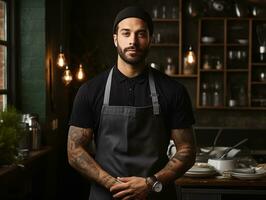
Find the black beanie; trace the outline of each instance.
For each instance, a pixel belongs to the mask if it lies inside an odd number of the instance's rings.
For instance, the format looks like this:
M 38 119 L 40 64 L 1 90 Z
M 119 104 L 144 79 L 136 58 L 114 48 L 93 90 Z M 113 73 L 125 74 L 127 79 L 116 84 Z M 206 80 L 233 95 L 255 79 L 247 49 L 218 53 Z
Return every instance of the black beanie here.
M 153 23 L 151 18 L 149 14 L 143 9 L 139 7 L 133 6 L 129 7 L 127 7 L 120 11 L 117 15 L 114 21 L 113 28 L 113 34 L 115 34 L 117 24 L 124 19 L 128 18 L 133 17 L 139 18 L 145 21 L 147 25 L 149 30 L 149 34 L 152 35 L 153 33 Z

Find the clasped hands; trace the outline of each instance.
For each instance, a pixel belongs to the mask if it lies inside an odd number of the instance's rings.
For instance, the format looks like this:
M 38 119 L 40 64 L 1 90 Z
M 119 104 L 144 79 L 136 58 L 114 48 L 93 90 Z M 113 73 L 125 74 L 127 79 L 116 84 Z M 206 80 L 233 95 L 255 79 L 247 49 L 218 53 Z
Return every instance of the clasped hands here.
M 112 185 L 110 189 L 110 191 L 113 195 L 114 200 L 115 199 L 124 200 L 146 200 L 150 189 L 146 182 L 146 179 L 142 177 L 136 177 L 132 176 L 134 177 L 118 177 L 116 180 L 115 184 Z

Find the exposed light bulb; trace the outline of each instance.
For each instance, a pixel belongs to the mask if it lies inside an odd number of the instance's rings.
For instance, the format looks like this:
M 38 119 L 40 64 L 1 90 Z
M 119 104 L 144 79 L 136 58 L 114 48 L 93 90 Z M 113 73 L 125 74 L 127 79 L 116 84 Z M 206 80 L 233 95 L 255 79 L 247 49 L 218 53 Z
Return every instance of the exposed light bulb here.
M 57 65 L 61 68 L 63 68 L 66 64 L 65 57 L 63 53 L 61 51 L 58 56 L 57 63 Z
M 196 62 L 196 57 L 194 52 L 193 51 L 191 45 L 187 54 L 187 62 L 190 64 L 192 64 Z
M 66 66 L 65 71 L 64 71 L 62 79 L 64 84 L 67 85 L 73 80 L 72 74 L 68 67 L 69 66 Z
M 85 76 L 85 72 L 81 63 L 79 66 L 78 72 L 77 70 L 76 76 L 77 80 L 81 81 L 84 80 Z
M 192 48 L 192 46 L 189 46 L 189 50 L 186 53 L 184 59 L 183 74 L 188 75 L 194 74 L 195 73 L 196 63 L 196 56 Z

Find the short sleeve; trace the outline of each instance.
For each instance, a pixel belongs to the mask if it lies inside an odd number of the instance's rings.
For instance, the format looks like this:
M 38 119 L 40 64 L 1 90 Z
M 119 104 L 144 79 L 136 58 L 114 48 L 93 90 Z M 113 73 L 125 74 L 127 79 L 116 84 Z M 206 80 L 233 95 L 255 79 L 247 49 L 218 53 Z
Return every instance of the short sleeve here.
M 70 118 L 69 125 L 71 125 L 84 128 L 93 128 L 93 112 L 90 105 L 89 93 L 88 88 L 86 84 L 83 84 L 78 91 L 74 100 L 73 105 L 72 112 Z
M 171 129 L 190 128 L 195 122 L 190 98 L 186 89 L 184 86 L 182 86 L 176 91 L 175 96 L 173 99 L 171 112 L 170 121 L 170 125 Z

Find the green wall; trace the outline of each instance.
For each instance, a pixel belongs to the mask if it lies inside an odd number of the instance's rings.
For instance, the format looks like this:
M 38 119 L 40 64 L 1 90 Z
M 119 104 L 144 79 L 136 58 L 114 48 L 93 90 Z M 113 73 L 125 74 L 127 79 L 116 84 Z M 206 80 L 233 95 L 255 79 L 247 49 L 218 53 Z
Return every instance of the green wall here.
M 20 45 L 19 54 L 19 75 L 20 79 L 18 84 L 20 92 L 21 105 L 20 105 L 22 112 L 27 113 L 36 113 L 40 116 L 40 121 L 45 121 L 45 105 L 46 101 L 45 86 L 45 0 L 21 0 L 19 8 L 19 34 L 20 38 L 19 47 Z

